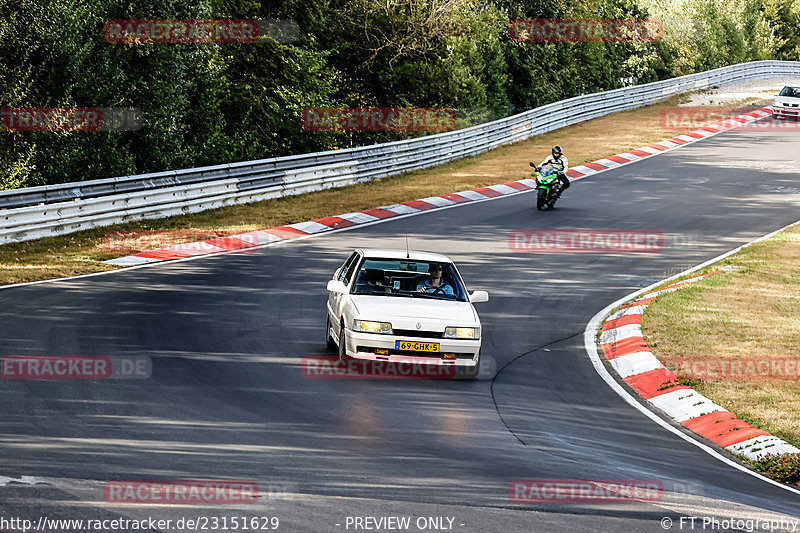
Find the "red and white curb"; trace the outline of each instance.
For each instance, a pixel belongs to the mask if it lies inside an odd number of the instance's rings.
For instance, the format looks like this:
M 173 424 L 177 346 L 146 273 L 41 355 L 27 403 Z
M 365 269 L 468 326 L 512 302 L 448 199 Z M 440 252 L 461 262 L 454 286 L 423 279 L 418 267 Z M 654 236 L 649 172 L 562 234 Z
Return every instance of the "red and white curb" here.
M 338 215 L 305 222 L 190 243 L 181 244 L 108 260 L 104 262 L 120 266 L 133 266 L 205 255 L 224 253 L 263 246 L 278 242 L 328 231 L 352 227 L 404 215 L 409 215 L 471 202 L 487 200 L 533 190 L 536 184 L 531 178 L 507 183 L 409 201 L 398 204 Z M 582 178 L 630 163 L 635 162 L 764 118 L 771 114 L 768 108 L 762 108 L 694 131 L 636 149 L 571 168 L 566 174 L 574 180 Z
M 709 275 L 719 273 L 722 269 L 687 279 L 654 292 L 647 293 L 622 306 L 620 310 L 608 316 L 602 327 L 599 341 L 603 354 L 622 379 L 644 399 L 674 420 L 695 433 L 734 453 L 755 460 L 768 455 L 795 454 L 800 453 L 799 449 L 742 420 L 689 387 L 680 385 L 675 374 L 664 366 L 649 349 L 643 337 L 641 325 L 642 315 L 651 301 L 660 296 L 701 280 Z

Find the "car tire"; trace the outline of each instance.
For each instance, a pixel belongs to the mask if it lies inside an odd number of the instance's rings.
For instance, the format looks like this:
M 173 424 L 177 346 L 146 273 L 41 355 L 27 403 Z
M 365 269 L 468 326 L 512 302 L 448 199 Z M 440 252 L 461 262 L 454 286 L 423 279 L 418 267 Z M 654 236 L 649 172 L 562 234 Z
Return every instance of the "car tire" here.
M 337 345 L 332 336 L 332 329 L 331 325 L 330 318 L 329 315 L 326 320 L 326 343 L 329 350 L 333 350 L 337 348 Z
M 349 358 L 346 352 L 346 335 L 345 331 L 344 324 L 342 324 L 340 332 L 339 339 L 338 352 L 340 361 L 347 361 Z

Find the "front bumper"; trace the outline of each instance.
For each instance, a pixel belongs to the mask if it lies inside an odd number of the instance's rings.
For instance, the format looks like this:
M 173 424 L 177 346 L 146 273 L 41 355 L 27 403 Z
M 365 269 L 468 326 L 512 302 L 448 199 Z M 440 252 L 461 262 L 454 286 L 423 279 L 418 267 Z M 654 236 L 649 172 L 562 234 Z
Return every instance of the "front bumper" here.
M 355 359 L 447 366 L 473 367 L 478 364 L 481 343 L 480 339 L 476 340 L 429 338 L 374 334 L 358 332 L 347 329 L 346 334 L 346 343 L 345 350 L 347 355 Z M 395 343 L 398 340 L 429 343 L 434 342 L 439 344 L 440 352 L 420 352 L 395 350 Z M 375 349 L 388 350 L 388 355 L 376 354 Z M 454 358 L 445 358 L 445 354 L 451 354 Z
M 771 106 L 771 110 L 774 117 L 783 117 L 800 118 L 800 108 L 787 107 L 779 106 Z

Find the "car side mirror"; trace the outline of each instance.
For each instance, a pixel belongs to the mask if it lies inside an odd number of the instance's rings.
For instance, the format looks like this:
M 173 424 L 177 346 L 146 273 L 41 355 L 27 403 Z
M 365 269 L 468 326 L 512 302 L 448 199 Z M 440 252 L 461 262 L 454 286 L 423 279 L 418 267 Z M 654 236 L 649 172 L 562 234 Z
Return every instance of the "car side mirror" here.
M 327 291 L 335 293 L 343 294 L 347 292 L 347 288 L 345 284 L 339 280 L 332 279 L 327 282 Z
M 529 164 L 531 167 L 536 168 L 536 167 L 535 163 L 531 162 L 529 162 Z
M 478 303 L 485 302 L 489 301 L 489 295 L 487 291 L 477 290 L 470 294 L 470 299 L 469 297 L 471 303 Z

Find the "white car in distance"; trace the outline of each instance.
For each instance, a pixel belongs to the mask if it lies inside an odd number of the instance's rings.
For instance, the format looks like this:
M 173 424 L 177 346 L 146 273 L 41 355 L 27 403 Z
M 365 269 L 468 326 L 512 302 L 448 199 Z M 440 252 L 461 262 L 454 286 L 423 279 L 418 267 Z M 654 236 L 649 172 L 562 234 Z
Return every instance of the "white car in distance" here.
M 786 86 L 776 95 L 776 99 L 771 109 L 774 118 L 787 118 L 791 117 L 796 119 L 800 118 L 800 87 L 794 86 Z
M 459 375 L 476 378 L 480 367 L 481 323 L 472 303 L 488 301 L 488 292 L 476 291 L 470 294 L 453 262 L 444 255 L 417 251 L 372 249 L 356 249 L 327 283 L 328 292 L 326 337 L 329 348 L 338 348 L 339 357 L 378 361 L 432 365 L 455 366 Z

